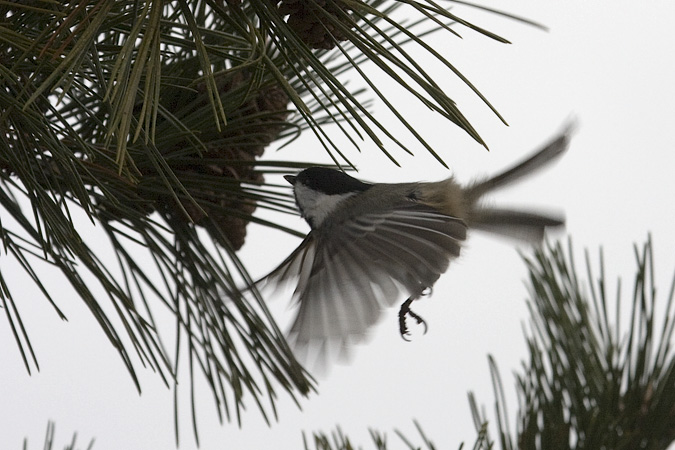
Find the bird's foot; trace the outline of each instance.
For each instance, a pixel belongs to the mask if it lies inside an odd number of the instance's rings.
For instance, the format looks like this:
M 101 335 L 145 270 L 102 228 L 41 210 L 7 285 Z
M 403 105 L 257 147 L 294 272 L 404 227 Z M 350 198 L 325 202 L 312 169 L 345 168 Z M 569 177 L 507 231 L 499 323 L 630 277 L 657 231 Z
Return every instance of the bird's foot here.
M 408 337 L 409 333 L 406 321 L 407 316 L 409 316 L 416 320 L 418 325 L 421 324 L 424 326 L 424 334 L 426 334 L 428 327 L 426 321 L 422 317 L 415 313 L 410 309 L 410 305 L 414 299 L 413 297 L 409 297 L 401 306 L 399 312 L 399 330 L 402 338 L 407 341 L 411 341 Z

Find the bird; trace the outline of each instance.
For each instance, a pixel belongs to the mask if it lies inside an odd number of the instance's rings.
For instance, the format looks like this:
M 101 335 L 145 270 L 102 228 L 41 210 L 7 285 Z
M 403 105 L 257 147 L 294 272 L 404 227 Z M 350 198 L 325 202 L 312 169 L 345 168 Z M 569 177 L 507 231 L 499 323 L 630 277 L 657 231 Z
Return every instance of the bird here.
M 426 325 L 422 318 L 410 310 L 410 303 L 425 295 L 448 268 L 450 261 L 458 257 L 468 230 L 480 230 L 532 244 L 542 243 L 547 229 L 564 227 L 564 217 L 533 211 L 499 208 L 483 203 L 484 196 L 521 179 L 548 164 L 563 154 L 569 145 L 572 127 L 568 127 L 525 160 L 494 176 L 461 186 L 453 176 L 438 182 L 374 183 L 362 181 L 339 170 L 325 167 L 309 167 L 296 174 L 284 177 L 292 187 L 297 208 L 311 230 L 296 249 L 275 269 L 262 279 L 275 287 L 294 282 L 293 303 L 297 309 L 286 338 L 292 346 L 305 352 L 335 352 L 348 355 L 349 348 L 363 340 L 385 310 L 407 296 L 399 312 L 399 331 L 403 337 L 407 337 L 406 315 Z

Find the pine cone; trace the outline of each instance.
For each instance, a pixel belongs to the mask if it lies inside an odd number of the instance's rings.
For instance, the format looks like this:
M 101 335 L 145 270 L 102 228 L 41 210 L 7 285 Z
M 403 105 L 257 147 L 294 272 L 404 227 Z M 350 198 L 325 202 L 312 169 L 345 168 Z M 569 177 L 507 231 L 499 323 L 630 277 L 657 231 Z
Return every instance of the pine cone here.
M 353 29 L 354 23 L 349 13 L 351 9 L 340 0 L 329 1 L 325 0 L 310 1 L 306 0 L 282 0 L 278 7 L 279 13 L 283 16 L 289 15 L 286 21 L 288 25 L 298 36 L 304 42 L 311 48 L 318 49 L 332 49 L 337 41 L 344 41 L 348 39 L 344 32 L 329 19 L 329 15 L 347 27 Z
M 208 147 L 201 157 L 195 154 L 194 161 L 171 167 L 180 179 L 188 179 L 210 177 L 221 182 L 223 177 L 231 178 L 241 183 L 261 184 L 264 180 L 262 174 L 254 170 L 252 165 L 239 164 L 235 166 L 220 165 L 213 160 L 255 161 L 257 157 L 261 156 L 268 145 L 277 138 L 289 113 L 286 109 L 290 99 L 279 86 L 271 86 L 260 91 L 258 96 L 242 104 L 228 114 L 228 125 L 219 133 L 214 127 L 207 130 L 199 130 L 201 139 Z M 209 229 L 215 237 L 225 235 L 233 249 L 238 250 L 244 243 L 248 221 L 240 217 L 252 214 L 256 207 L 255 202 L 242 196 L 235 196 L 221 192 L 216 188 L 203 188 L 208 182 L 200 181 L 197 187 L 183 183 L 193 199 L 181 198 L 181 206 L 177 205 L 173 197 L 164 197 L 157 200 L 160 207 L 176 225 L 184 226 L 187 221 Z M 202 100 L 194 101 L 194 94 L 183 91 L 166 97 L 167 108 L 173 112 L 181 109 L 182 114 L 188 114 L 192 111 L 198 111 L 205 105 L 205 85 L 199 85 L 197 91 Z M 244 85 L 248 80 L 244 74 L 238 73 L 218 82 L 218 88 L 223 92 L 228 92 Z M 182 212 L 187 211 L 188 217 Z

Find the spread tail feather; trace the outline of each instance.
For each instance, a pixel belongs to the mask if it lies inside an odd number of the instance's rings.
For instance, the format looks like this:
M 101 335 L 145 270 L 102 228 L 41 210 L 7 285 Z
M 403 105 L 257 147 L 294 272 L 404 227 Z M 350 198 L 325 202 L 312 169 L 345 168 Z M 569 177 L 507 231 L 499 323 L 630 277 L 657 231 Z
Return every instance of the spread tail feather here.
M 531 244 L 536 244 L 543 241 L 546 229 L 560 227 L 564 226 L 564 218 L 543 213 L 505 209 L 491 208 L 484 208 L 475 213 L 472 219 L 472 228 Z
M 574 123 L 570 123 L 561 134 L 530 157 L 511 168 L 506 170 L 501 173 L 474 185 L 467 190 L 468 198 L 474 201 L 486 193 L 503 187 L 514 182 L 527 175 L 545 166 L 564 153 L 568 146 L 574 127 Z
M 538 212 L 496 208 L 479 206 L 479 199 L 485 194 L 503 187 L 514 182 L 527 175 L 543 167 L 562 155 L 568 147 L 572 132 L 574 128 L 574 123 L 570 123 L 558 136 L 528 158 L 511 168 L 485 181 L 480 182 L 470 187 L 465 191 L 471 205 L 475 205 L 470 217 L 470 227 L 505 237 L 532 244 L 540 243 L 544 238 L 546 228 L 564 227 L 564 217 Z

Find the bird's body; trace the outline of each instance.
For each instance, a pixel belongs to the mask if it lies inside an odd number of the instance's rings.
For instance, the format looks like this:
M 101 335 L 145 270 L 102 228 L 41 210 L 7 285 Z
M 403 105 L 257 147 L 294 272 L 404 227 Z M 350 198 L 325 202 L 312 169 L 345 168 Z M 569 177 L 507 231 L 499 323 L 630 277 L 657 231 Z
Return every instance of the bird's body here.
M 298 279 L 294 295 L 298 303 L 298 311 L 288 337 L 298 347 L 333 344 L 343 348 L 362 339 L 381 314 L 383 308 L 393 305 L 404 296 L 415 300 L 447 270 L 450 260 L 458 256 L 468 229 L 475 228 L 530 242 L 541 242 L 546 228 L 563 225 L 564 221 L 560 218 L 538 213 L 484 207 L 480 200 L 485 194 L 514 181 L 540 167 L 562 153 L 568 145 L 569 130 L 527 160 L 492 178 L 463 187 L 451 177 L 443 181 L 427 183 L 365 183 L 337 170 L 316 167 L 303 170 L 296 176 L 285 177 L 293 186 L 298 208 L 312 229 L 300 246 L 265 279 L 276 284 Z

